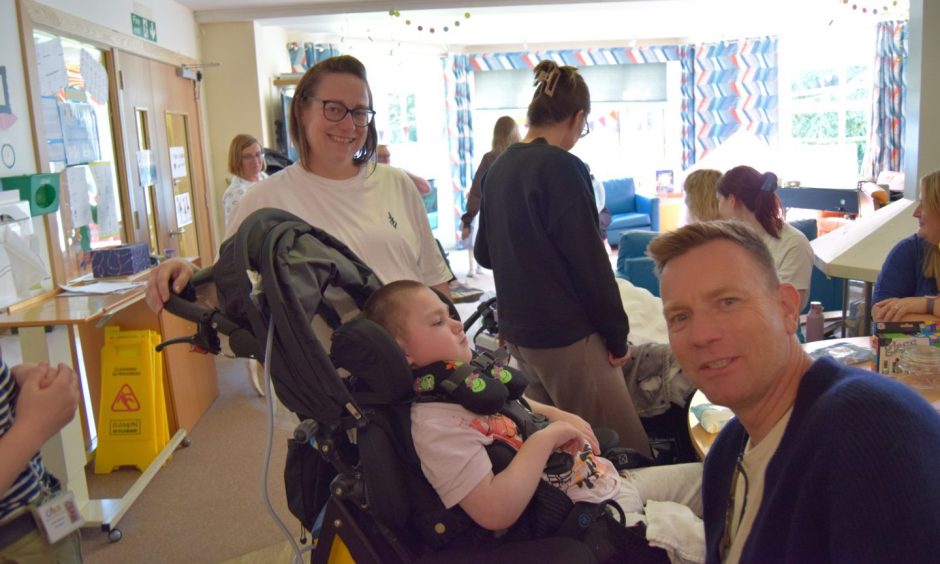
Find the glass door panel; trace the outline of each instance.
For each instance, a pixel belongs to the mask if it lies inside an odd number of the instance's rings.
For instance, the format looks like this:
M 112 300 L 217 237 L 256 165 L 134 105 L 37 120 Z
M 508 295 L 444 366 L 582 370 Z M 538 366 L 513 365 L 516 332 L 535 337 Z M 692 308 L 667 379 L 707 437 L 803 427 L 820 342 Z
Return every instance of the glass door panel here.
M 166 125 L 168 150 L 173 188 L 173 201 L 175 212 L 176 230 L 170 232 L 171 237 L 176 237 L 181 256 L 190 257 L 199 256 L 198 236 L 194 208 L 194 196 L 192 186 L 192 169 L 190 158 L 188 114 L 167 112 L 165 117 Z

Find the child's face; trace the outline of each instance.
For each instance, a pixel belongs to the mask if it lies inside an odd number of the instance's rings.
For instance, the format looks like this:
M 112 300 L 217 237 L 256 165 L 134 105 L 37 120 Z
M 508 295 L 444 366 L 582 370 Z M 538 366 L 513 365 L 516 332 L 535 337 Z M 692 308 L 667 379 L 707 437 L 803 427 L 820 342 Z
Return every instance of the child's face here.
M 457 360 L 468 362 L 472 359 L 472 353 L 461 323 L 449 317 L 448 308 L 434 292 L 428 288 L 420 288 L 410 293 L 403 301 L 402 309 L 404 316 L 404 321 L 401 334 L 396 338 L 411 365 L 417 367 L 425 366 L 434 362 Z

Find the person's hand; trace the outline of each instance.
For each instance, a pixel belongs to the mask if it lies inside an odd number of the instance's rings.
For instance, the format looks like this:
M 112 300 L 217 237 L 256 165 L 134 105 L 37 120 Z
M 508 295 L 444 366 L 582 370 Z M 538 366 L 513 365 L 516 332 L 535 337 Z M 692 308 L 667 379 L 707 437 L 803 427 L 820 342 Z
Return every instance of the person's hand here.
M 910 314 L 921 314 L 925 313 L 926 307 L 926 299 L 923 297 L 909 297 L 905 298 L 889 298 L 875 304 L 872 309 L 872 319 L 875 321 L 901 321 L 906 316 Z
M 471 234 L 471 230 L 470 226 L 463 226 L 461 229 L 461 239 L 463 240 L 467 240 L 470 238 Z
M 18 386 L 22 388 L 30 378 L 35 377 L 40 378 L 40 388 L 46 388 L 55 376 L 55 372 L 49 370 L 49 365 L 45 362 L 40 363 L 22 363 L 9 368 Z
M 148 279 L 146 291 L 146 302 L 149 308 L 156 313 L 160 312 L 171 294 L 170 287 L 172 281 L 174 292 L 178 293 L 182 291 L 192 277 L 195 269 L 188 261 L 180 258 L 174 258 L 162 262 L 152 271 Z
M 553 439 L 553 450 L 561 450 L 576 457 L 583 449 L 584 440 L 581 431 L 567 421 L 553 421 L 538 433 L 546 433 Z
M 44 364 L 34 365 L 34 369 L 29 370 L 24 382 L 20 389 L 16 404 L 16 418 L 13 425 L 21 427 L 38 439 L 39 446 L 65 426 L 74 416 L 77 408 L 79 396 L 79 384 L 77 376 L 71 368 L 61 363 L 56 368 Z
M 599 443 L 591 426 L 588 422 L 576 414 L 553 407 L 550 408 L 545 410 L 544 414 L 550 422 L 561 421 L 569 424 L 579 431 L 584 442 L 588 443 L 595 454 L 600 454 Z
M 610 366 L 618 368 L 624 366 L 630 360 L 631 354 L 629 348 L 625 355 L 619 357 L 615 357 L 612 353 L 608 352 L 608 359 Z

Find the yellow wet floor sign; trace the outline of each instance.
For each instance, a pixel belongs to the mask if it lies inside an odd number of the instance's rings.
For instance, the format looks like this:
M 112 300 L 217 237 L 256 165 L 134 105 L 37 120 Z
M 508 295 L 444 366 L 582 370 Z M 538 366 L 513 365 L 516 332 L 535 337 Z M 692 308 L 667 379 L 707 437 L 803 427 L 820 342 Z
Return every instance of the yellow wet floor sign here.
M 134 466 L 143 472 L 169 441 L 169 431 L 163 382 L 162 355 L 153 349 L 159 341 L 159 334 L 149 330 L 122 331 L 116 327 L 107 327 L 101 361 L 102 371 L 101 396 L 99 404 L 98 441 L 95 463 L 95 473 L 102 474 L 123 466 Z

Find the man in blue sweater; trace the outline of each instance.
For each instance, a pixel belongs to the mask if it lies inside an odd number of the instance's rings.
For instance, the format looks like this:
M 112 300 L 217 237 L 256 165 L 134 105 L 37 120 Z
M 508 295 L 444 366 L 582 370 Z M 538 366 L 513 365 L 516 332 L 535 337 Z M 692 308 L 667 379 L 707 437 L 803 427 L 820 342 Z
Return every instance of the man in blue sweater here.
M 937 562 L 937 536 L 940 528 L 940 415 L 923 398 L 908 388 L 872 372 L 842 366 L 826 358 L 813 362 L 795 337 L 799 318 L 799 294 L 791 285 L 779 283 L 772 258 L 757 234 L 742 224 L 727 222 L 696 223 L 656 238 L 648 249 L 657 266 L 671 346 L 683 369 L 712 402 L 730 407 L 736 416 L 719 435 L 705 460 L 702 492 L 708 562 Z

